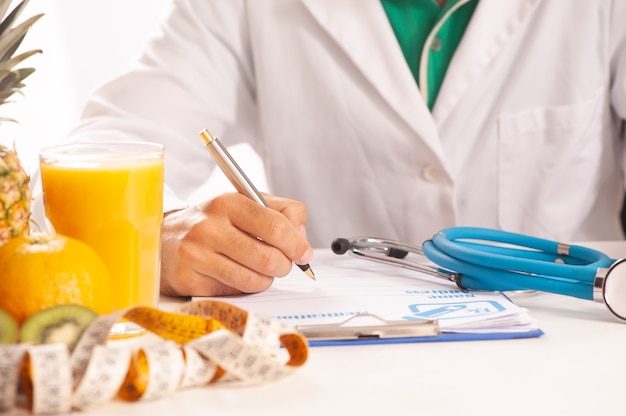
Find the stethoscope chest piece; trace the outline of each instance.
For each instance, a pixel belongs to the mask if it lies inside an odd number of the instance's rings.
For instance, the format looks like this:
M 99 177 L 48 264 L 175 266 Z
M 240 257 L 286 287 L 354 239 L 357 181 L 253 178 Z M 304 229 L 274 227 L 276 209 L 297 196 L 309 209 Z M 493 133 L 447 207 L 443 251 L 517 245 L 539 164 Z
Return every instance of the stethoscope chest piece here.
M 595 276 L 593 294 L 593 299 L 598 302 L 603 302 L 614 315 L 622 320 L 626 320 L 626 259 L 619 259 L 608 268 L 599 268 Z

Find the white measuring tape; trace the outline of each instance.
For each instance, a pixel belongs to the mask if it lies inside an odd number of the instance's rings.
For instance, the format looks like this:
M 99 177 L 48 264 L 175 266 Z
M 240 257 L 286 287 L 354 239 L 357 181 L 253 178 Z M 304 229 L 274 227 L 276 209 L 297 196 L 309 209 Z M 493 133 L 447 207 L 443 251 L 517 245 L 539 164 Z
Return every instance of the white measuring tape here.
M 183 303 L 175 314 L 146 307 L 131 308 L 97 318 L 84 332 L 71 354 L 64 344 L 31 345 L 27 344 L 14 344 L 0 347 L 0 413 L 9 411 L 21 405 L 20 398 L 24 394 L 27 408 L 33 413 L 61 413 L 94 407 L 115 399 L 128 401 L 151 400 L 169 395 L 180 389 L 223 382 L 238 382 L 248 384 L 258 384 L 283 378 L 305 363 L 308 356 L 308 344 L 301 334 L 277 320 L 248 312 L 228 303 L 209 300 Z M 109 336 L 113 325 L 122 319 L 134 322 L 150 332 L 129 340 L 112 341 Z

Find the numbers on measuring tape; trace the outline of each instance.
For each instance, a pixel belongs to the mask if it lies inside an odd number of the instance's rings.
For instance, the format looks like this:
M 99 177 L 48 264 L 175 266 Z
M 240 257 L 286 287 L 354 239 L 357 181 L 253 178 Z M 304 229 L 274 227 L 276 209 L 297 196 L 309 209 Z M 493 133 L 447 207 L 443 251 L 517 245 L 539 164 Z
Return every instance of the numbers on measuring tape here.
M 32 345 L 20 344 L 0 346 L 0 413 L 9 411 L 19 405 L 18 386 L 21 386 L 27 406 L 32 413 L 61 413 L 94 407 L 115 399 L 129 401 L 152 400 L 172 394 L 177 390 L 235 380 L 244 384 L 259 384 L 283 378 L 305 363 L 308 357 L 308 344 L 303 336 L 278 320 L 254 314 L 224 302 L 208 300 L 183 303 L 176 312 L 168 312 L 146 307 L 131 308 L 97 318 L 84 332 L 70 355 L 65 344 Z M 145 333 L 131 339 L 111 340 L 111 328 L 120 320 L 131 321 L 145 329 Z M 279 352 L 286 353 L 289 357 L 284 360 Z
M 5 412 L 12 408 L 16 400 L 19 376 L 20 374 L 20 366 L 26 353 L 26 346 L 21 344 L 11 345 L 0 348 L 0 413 Z

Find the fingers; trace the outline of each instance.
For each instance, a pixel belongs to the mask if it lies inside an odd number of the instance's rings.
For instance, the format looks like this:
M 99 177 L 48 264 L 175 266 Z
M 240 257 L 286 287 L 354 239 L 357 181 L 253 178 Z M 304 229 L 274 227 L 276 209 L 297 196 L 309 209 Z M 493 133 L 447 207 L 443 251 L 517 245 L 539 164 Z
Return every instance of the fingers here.
M 241 245 L 258 257 L 257 259 L 264 258 L 265 267 L 258 271 L 269 271 L 278 260 L 275 256 L 281 255 L 298 264 L 306 264 L 312 259 L 313 251 L 306 238 L 305 228 L 306 220 L 306 210 L 303 204 L 295 201 L 282 198 L 267 196 L 266 199 L 272 210 L 254 203 L 247 203 L 231 207 L 231 221 L 235 227 L 262 240 L 267 245 L 260 245 L 256 242 L 252 245 L 247 245 L 245 241 L 238 241 Z M 279 254 L 273 249 L 279 249 Z
M 206 296 L 219 296 L 261 292 L 270 287 L 273 281 L 273 276 L 260 274 L 238 263 L 227 257 L 205 249 L 197 250 L 203 246 L 182 244 L 179 258 L 180 263 L 174 279 L 170 278 L 164 279 L 161 286 L 162 293 L 173 295 Z
M 269 195 L 266 195 L 265 198 L 269 205 L 275 210 L 279 212 L 290 221 L 293 226 L 298 230 L 303 238 L 305 252 L 302 256 L 296 256 L 291 258 L 298 264 L 306 264 L 311 261 L 313 254 L 312 248 L 308 242 L 306 235 L 306 227 L 307 211 L 305 205 L 301 202 Z M 295 249 L 298 251 L 303 247 L 299 247 Z
M 273 210 L 279 212 L 284 216 L 297 228 L 306 225 L 307 213 L 305 205 L 301 202 L 285 198 L 275 196 L 267 194 L 263 194 L 265 199 Z
M 273 209 L 259 205 L 239 194 L 226 194 L 209 202 L 167 215 L 164 220 L 162 230 L 161 293 L 172 295 L 216 296 L 264 291 L 273 283 L 273 276 L 284 276 L 291 270 L 292 261 L 309 262 L 313 252 L 302 230 L 306 220 L 306 212 L 301 204 L 279 198 L 267 197 Z

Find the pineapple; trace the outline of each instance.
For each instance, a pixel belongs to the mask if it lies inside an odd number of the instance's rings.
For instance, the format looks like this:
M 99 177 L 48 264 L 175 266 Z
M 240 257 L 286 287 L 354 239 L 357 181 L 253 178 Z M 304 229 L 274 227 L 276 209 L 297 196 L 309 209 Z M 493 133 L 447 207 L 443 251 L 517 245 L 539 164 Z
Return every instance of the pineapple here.
M 30 205 L 29 178 L 22 166 L 15 150 L 0 144 L 0 246 L 7 242 L 11 238 L 29 233 L 30 223 Z M 14 69 L 14 67 L 29 57 L 42 51 L 33 50 L 13 56 L 30 28 L 43 14 L 36 15 L 16 25 L 16 21 L 29 0 L 23 0 L 5 17 L 13 0 L 0 0 L 0 105 L 6 104 L 12 95 L 19 92 L 24 85 L 22 81 L 34 72 L 34 68 L 28 68 Z M 0 116 L 0 122 L 14 122 L 15 120 Z

